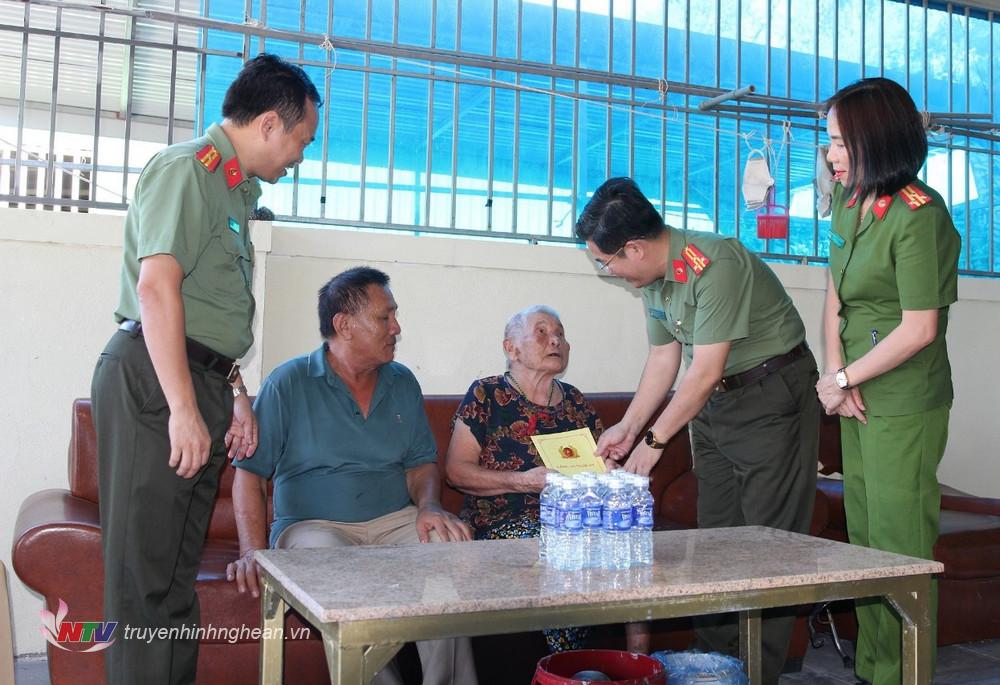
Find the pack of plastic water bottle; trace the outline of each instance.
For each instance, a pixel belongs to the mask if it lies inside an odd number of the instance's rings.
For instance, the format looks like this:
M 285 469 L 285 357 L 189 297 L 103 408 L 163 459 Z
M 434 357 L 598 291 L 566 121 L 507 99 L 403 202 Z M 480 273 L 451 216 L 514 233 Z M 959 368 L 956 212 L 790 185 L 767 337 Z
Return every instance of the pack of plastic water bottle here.
M 619 471 L 603 474 L 583 473 L 572 477 L 550 472 L 540 496 L 540 522 L 539 559 L 554 569 L 571 571 L 586 568 L 627 569 L 634 566 L 647 566 L 653 564 L 653 501 L 648 478 Z

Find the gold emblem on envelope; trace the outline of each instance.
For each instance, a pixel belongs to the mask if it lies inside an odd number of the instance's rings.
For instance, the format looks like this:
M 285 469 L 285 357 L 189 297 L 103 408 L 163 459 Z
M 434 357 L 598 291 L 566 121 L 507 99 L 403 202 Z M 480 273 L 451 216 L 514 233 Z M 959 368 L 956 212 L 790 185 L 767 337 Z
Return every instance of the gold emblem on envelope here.
M 545 466 L 569 475 L 587 471 L 601 473 L 606 471 L 603 460 L 595 454 L 596 444 L 589 427 L 575 430 L 545 435 L 532 435 L 531 439 Z

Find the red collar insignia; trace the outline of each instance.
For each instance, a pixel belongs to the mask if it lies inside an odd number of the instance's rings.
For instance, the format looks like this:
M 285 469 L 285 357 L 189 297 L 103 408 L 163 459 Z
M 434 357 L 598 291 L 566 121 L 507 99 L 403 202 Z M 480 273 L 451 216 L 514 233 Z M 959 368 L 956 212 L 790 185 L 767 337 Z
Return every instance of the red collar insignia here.
M 704 269 L 710 265 L 711 261 L 693 244 L 689 244 L 684 247 L 681 254 L 684 260 L 690 267 L 696 276 L 700 275 Z
M 199 150 L 195 155 L 196 159 L 211 173 L 214 173 L 221 160 L 221 156 L 217 149 L 213 144 L 209 143 Z
M 915 210 L 931 201 L 930 196 L 920 190 L 919 187 L 911 183 L 900 190 L 898 194 L 904 201 L 911 210 Z
M 845 205 L 848 208 L 853 208 L 856 204 L 859 198 L 858 192 L 855 192 Z
M 889 195 L 884 195 L 875 200 L 872 206 L 872 211 L 879 220 L 883 219 L 893 201 L 893 196 Z
M 673 273 L 674 279 L 678 282 L 683 283 L 687 283 L 687 274 L 684 260 L 678 259 L 673 261 Z
M 227 187 L 231 190 L 241 183 L 244 179 L 243 175 L 236 157 L 233 157 L 223 165 Z

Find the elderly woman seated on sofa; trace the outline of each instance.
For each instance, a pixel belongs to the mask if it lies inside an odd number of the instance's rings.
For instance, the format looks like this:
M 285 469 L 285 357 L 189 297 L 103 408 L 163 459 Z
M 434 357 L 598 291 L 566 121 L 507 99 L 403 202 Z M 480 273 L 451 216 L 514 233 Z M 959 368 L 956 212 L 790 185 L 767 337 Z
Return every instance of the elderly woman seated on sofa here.
M 539 534 L 539 495 L 548 472 L 531 441 L 531 435 L 555 433 L 589 427 L 597 439 L 603 428 L 594 408 L 574 386 L 556 379 L 567 368 L 570 347 L 558 314 L 546 305 L 536 305 L 514 314 L 505 327 L 503 343 L 508 369 L 505 374 L 479 379 L 471 385 L 456 413 L 452 437 L 446 456 L 446 473 L 449 482 L 467 495 L 460 517 L 473 528 L 475 539 L 504 539 L 534 537 Z M 551 651 L 580 648 L 587 629 L 562 629 L 544 631 Z M 644 651 L 644 631 L 629 627 L 629 648 Z

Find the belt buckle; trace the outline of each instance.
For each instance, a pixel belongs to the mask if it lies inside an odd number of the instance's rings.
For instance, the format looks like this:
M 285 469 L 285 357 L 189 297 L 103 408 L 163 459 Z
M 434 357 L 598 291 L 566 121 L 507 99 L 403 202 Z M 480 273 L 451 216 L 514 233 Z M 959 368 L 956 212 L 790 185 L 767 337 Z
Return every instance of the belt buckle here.
M 234 361 L 226 377 L 226 381 L 230 383 L 234 382 L 239 374 L 240 366 L 238 362 Z

